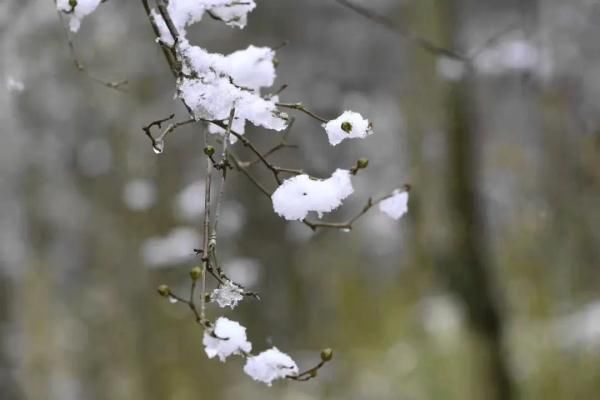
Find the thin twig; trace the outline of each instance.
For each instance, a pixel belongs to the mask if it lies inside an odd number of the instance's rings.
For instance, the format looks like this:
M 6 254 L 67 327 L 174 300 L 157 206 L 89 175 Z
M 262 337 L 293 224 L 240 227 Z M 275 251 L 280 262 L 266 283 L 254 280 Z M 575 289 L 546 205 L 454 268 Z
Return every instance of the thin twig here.
M 278 184 L 281 184 L 282 182 L 279 176 L 279 173 L 275 167 L 270 163 L 253 143 L 243 135 L 236 132 L 232 129 L 230 129 L 230 134 L 235 136 L 243 145 L 251 150 L 260 160 L 273 174 Z M 227 126 L 223 122 L 219 121 L 210 120 L 204 119 L 200 120 L 219 126 L 223 129 L 227 129 Z
M 430 40 L 421 36 L 414 32 L 406 28 L 401 27 L 386 17 L 364 7 L 356 4 L 348 0 L 333 0 L 338 4 L 375 23 L 398 35 L 407 41 L 436 56 L 443 56 L 465 62 L 467 61 L 467 57 L 455 50 L 443 47 L 434 43 Z
M 201 291 L 201 317 L 204 321 L 205 315 L 206 277 L 206 272 L 209 261 L 209 252 L 210 216 L 210 208 L 212 176 L 212 172 L 213 164 L 209 157 L 207 157 L 206 178 L 204 202 L 204 217 L 203 240 L 204 257 L 203 258 L 201 278 Z M 206 143 L 207 138 L 206 128 L 204 132 L 205 142 Z
M 302 220 L 303 223 L 310 227 L 313 231 L 319 228 L 326 228 L 346 230 L 350 230 L 353 228 L 353 224 L 364 215 L 372 208 L 381 202 L 393 196 L 393 194 L 389 194 L 374 200 L 370 197 L 367 202 L 359 212 L 355 215 L 345 222 L 332 222 L 314 221 L 310 221 L 306 219 Z M 403 186 L 406 191 L 410 191 L 410 185 L 407 184 Z
M 247 168 L 241 166 L 238 158 L 230 151 L 228 155 L 231 160 L 232 160 L 234 165 L 237 170 L 247 177 L 250 182 L 255 186 L 270 200 L 271 198 L 271 193 L 251 174 L 247 170 Z
M 469 52 L 468 59 L 470 60 L 474 60 L 484 51 L 488 48 L 495 44 L 503 37 L 509 33 L 513 31 L 519 26 L 519 22 L 514 22 L 506 27 L 506 28 L 492 36 L 471 51 Z
M 329 120 L 325 119 L 326 118 L 321 117 L 308 109 L 301 103 L 276 103 L 276 106 L 284 108 L 294 109 L 295 110 L 300 111 L 319 121 L 323 123 L 327 123 Z
M 227 152 L 230 135 L 234 119 L 235 113 L 235 108 L 232 108 L 230 112 L 229 118 L 226 131 L 223 140 L 222 151 L 221 164 L 222 162 L 221 179 L 219 189 L 217 196 L 215 210 L 214 223 L 212 236 L 215 243 L 217 239 L 217 232 L 220 213 L 221 206 L 223 199 L 225 188 L 228 165 Z M 215 245 L 216 248 L 216 242 Z
M 96 83 L 111 89 L 121 92 L 126 92 L 126 88 L 123 87 L 129 82 L 127 80 L 113 81 L 107 81 L 96 76 L 89 72 L 85 66 L 79 59 L 73 42 L 67 28 L 61 11 L 58 11 L 58 14 L 68 46 L 69 52 L 76 70 L 86 76 L 87 78 Z
M 173 51 L 169 48 L 164 45 L 161 40 L 160 45 L 161 49 L 169 67 L 174 77 L 177 77 L 177 65 L 176 58 Z M 154 32 L 155 38 L 160 38 L 160 31 L 156 23 L 152 14 L 151 9 L 149 5 L 147 0 L 141 0 L 143 6 L 150 23 Z

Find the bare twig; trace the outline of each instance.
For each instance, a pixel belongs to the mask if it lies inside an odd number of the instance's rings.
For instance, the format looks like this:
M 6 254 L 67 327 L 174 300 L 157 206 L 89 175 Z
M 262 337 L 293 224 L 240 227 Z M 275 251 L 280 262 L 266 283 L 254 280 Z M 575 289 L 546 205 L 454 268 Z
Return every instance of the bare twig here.
M 313 231 L 319 228 L 326 228 L 346 230 L 350 230 L 353 228 L 353 224 L 364 215 L 372 208 L 381 202 L 393 196 L 393 194 L 389 194 L 374 200 L 370 197 L 367 202 L 359 212 L 355 215 L 345 222 L 330 222 L 314 221 L 310 221 L 306 219 L 302 220 L 303 223 L 311 228 Z M 411 186 L 405 183 L 404 188 L 405 191 L 410 191 Z
M 222 163 L 221 178 L 219 190 L 216 201 L 214 223 L 212 236 L 215 243 L 217 239 L 217 232 L 221 206 L 223 199 L 225 189 L 228 164 L 227 151 L 229 140 L 230 135 L 235 114 L 235 108 L 232 108 L 230 112 L 229 118 L 226 131 L 223 140 L 221 163 Z
M 323 123 L 326 123 L 330 120 L 324 119 L 326 118 L 321 117 L 308 109 L 301 103 L 277 103 L 275 104 L 279 107 L 293 109 L 299 111 L 300 111 L 319 121 Z
M 475 48 L 469 52 L 468 59 L 470 60 L 474 60 L 484 51 L 498 42 L 504 36 L 518 28 L 519 24 L 518 22 L 514 22 L 509 25 L 504 29 L 489 38 L 480 45 Z
M 247 168 L 240 165 L 241 161 L 230 151 L 228 155 L 231 160 L 232 160 L 234 165 L 237 170 L 247 177 L 250 182 L 255 186 L 270 200 L 271 194 L 254 176 L 247 171 Z
M 204 301 L 206 293 L 206 271 L 209 264 L 209 259 L 208 255 L 210 254 L 209 245 L 210 223 L 211 188 L 212 180 L 212 172 L 213 164 L 209 157 L 207 157 L 206 177 L 204 203 L 204 216 L 203 239 L 203 243 L 204 255 L 202 265 L 201 281 L 202 287 L 201 296 L 202 300 L 200 317 L 204 320 L 205 316 L 205 301 Z M 204 134 L 206 143 L 207 137 L 206 128 Z
M 126 80 L 112 81 L 108 81 L 100 78 L 91 73 L 79 59 L 73 42 L 67 28 L 61 11 L 58 11 L 58 15 L 60 20 L 67 43 L 70 55 L 76 70 L 86 76 L 87 78 L 96 83 L 111 89 L 121 92 L 127 92 L 125 87 L 129 81 Z
M 161 49 L 169 67 L 174 77 L 177 77 L 177 64 L 175 55 L 172 50 L 164 45 L 161 40 Z M 152 14 L 151 9 L 148 3 L 148 0 L 141 0 L 143 6 L 156 38 L 160 38 L 160 31 L 156 23 Z
M 362 6 L 356 4 L 348 0 L 333 0 L 342 6 L 396 34 L 405 40 L 436 56 L 443 56 L 460 61 L 467 61 L 467 57 L 455 50 L 438 45 L 410 30 L 399 26 L 386 17 L 376 13 Z

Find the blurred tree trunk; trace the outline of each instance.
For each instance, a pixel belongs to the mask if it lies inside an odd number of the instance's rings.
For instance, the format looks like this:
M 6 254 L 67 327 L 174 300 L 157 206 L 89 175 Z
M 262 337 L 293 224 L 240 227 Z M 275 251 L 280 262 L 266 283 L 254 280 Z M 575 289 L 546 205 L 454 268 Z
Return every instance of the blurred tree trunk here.
M 484 205 L 478 195 L 480 165 L 478 160 L 477 131 L 473 118 L 475 110 L 472 101 L 472 75 L 468 70 L 464 79 L 443 83 L 437 71 L 439 58 L 420 49 L 413 49 L 414 56 L 411 71 L 414 83 L 404 101 L 410 138 L 411 154 L 413 158 L 411 175 L 419 187 L 415 194 L 416 205 L 415 231 L 418 238 L 415 252 L 419 265 L 434 265 L 439 276 L 463 304 L 470 329 L 475 375 L 468 381 L 470 399 L 509 400 L 515 397 L 507 359 L 503 344 L 504 326 L 499 299 L 496 292 L 490 259 L 487 255 L 483 209 Z M 445 47 L 460 50 L 459 37 L 466 22 L 459 17 L 467 8 L 466 0 L 443 1 L 423 0 L 411 4 L 408 10 L 414 30 Z
M 513 392 L 508 364 L 503 346 L 504 324 L 500 309 L 500 302 L 496 295 L 490 261 L 485 253 L 486 245 L 483 212 L 483 205 L 477 193 L 478 184 L 477 179 L 478 163 L 475 139 L 476 129 L 469 117 L 471 111 L 467 83 L 463 81 L 452 85 L 448 97 L 448 172 L 452 175 L 448 187 L 448 198 L 450 210 L 450 221 L 452 229 L 452 247 L 448 255 L 448 263 L 441 270 L 445 275 L 451 288 L 461 298 L 467 311 L 468 321 L 475 335 L 476 344 L 481 356 L 481 363 L 489 385 L 484 387 L 483 398 L 494 400 L 507 400 L 513 398 Z
M 14 321 L 11 314 L 13 305 L 12 298 L 13 293 L 8 291 L 12 283 L 11 278 L 7 276 L 2 272 L 0 275 L 0 337 L 2 341 L 0 344 L 0 392 L 3 398 L 17 400 L 22 398 L 22 394 L 18 388 L 14 375 L 14 366 L 10 356 L 9 345 L 7 338 L 11 337 L 11 330 L 16 329 L 11 321 Z
M 514 398 L 514 391 L 512 385 L 508 363 L 503 343 L 504 323 L 499 299 L 496 291 L 491 262 L 486 251 L 487 246 L 484 211 L 484 205 L 478 191 L 481 165 L 478 157 L 477 128 L 473 117 L 476 111 L 472 96 L 472 74 L 467 73 L 463 79 L 450 83 L 447 98 L 447 170 L 449 175 L 448 184 L 449 219 L 451 230 L 451 247 L 448 254 L 448 263 L 443 269 L 450 286 L 465 304 L 469 324 L 473 332 L 483 374 L 487 383 L 482 386 L 481 398 L 493 400 L 508 400 Z M 456 0 L 452 2 L 442 2 L 442 15 L 447 15 L 449 44 L 454 48 L 459 48 L 460 28 L 465 26 L 466 21 L 462 17 L 466 10 L 467 0 Z

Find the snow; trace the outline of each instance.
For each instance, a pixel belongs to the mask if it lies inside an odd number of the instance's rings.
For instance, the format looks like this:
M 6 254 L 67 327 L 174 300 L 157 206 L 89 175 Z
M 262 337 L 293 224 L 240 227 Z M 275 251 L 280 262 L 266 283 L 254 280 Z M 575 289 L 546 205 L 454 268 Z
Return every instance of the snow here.
M 212 53 L 201 47 L 191 45 L 187 39 L 185 30 L 188 25 L 200 20 L 205 12 L 234 26 L 245 27 L 247 14 L 257 6 L 253 0 L 241 2 L 237 0 L 199 0 L 194 2 L 187 0 L 171 0 L 166 10 L 179 36 L 176 48 L 177 56 L 182 66 L 182 76 L 177 82 L 177 95 L 189 108 L 196 118 L 223 122 L 228 120 L 231 109 L 236 108 L 234 123 L 232 127 L 236 133 L 244 134 L 246 121 L 270 130 L 281 131 L 287 126 L 288 118 L 286 114 L 278 110 L 274 99 L 263 98 L 260 93 L 260 89 L 272 86 L 276 76 L 274 62 L 275 53 L 271 48 L 251 46 L 227 55 Z M 159 40 L 170 46 L 176 45 L 164 19 L 156 10 L 152 10 L 152 16 L 160 34 Z M 215 126 L 210 128 L 211 133 L 224 133 L 222 128 Z M 235 143 L 235 136 L 231 136 L 231 141 Z
M 262 88 L 272 86 L 276 77 L 274 62 L 275 53 L 271 48 L 265 47 L 258 47 L 251 45 L 243 50 L 236 51 L 220 59 L 220 69 L 231 77 L 236 85 L 251 89 L 256 91 Z
M 371 125 L 368 120 L 363 118 L 360 114 L 352 111 L 346 111 L 339 116 L 339 117 L 324 124 L 323 125 L 328 136 L 329 141 L 332 146 L 334 146 L 349 138 L 364 138 L 373 133 Z
M 246 332 L 246 328 L 235 321 L 230 320 L 224 317 L 217 318 L 217 320 L 213 329 L 204 331 L 203 343 L 205 347 L 205 352 L 210 359 L 216 356 L 223 362 L 231 355 L 237 355 L 251 352 L 252 347 L 251 343 L 247 341 Z
M 393 219 L 396 220 L 400 219 L 408 210 L 408 192 L 404 190 L 396 189 L 390 197 L 384 200 L 379 203 L 379 209 L 384 213 Z
M 274 347 L 255 356 L 249 357 L 244 367 L 244 372 L 257 381 L 263 382 L 270 386 L 272 385 L 272 381 L 290 376 L 294 376 L 298 374 L 298 369 L 297 365 L 290 356 L 280 351 L 275 347 Z
M 546 60 L 543 59 L 541 50 L 535 43 L 527 39 L 521 38 L 511 38 L 500 42 L 496 45 L 485 49 L 475 58 L 475 66 L 480 73 L 491 75 L 499 75 L 512 72 L 532 72 L 536 73 L 541 72 Z
M 183 65 L 183 72 L 186 77 L 178 80 L 178 95 L 193 112 L 196 118 L 223 121 L 228 120 L 231 108 L 236 109 L 233 127 L 237 133 L 243 133 L 246 119 L 257 126 L 278 131 L 285 129 L 287 122 L 287 115 L 279 111 L 275 104 L 276 99 L 265 99 L 260 96 L 260 88 L 272 86 L 276 76 L 273 64 L 274 52 L 271 48 L 250 46 L 246 49 L 238 51 L 226 56 L 216 53 L 211 53 L 198 46 L 193 46 L 183 39 L 178 46 L 178 53 Z M 216 133 L 223 131 L 213 128 L 211 132 Z
M 56 6 L 58 10 L 66 14 L 70 17 L 69 23 L 69 27 L 72 32 L 76 32 L 80 29 L 81 20 L 86 16 L 90 14 L 95 11 L 99 4 L 100 4 L 101 0 L 77 0 L 75 6 L 73 7 L 69 4 L 71 0 L 56 0 Z
M 437 74 L 444 79 L 450 81 L 459 81 L 463 77 L 466 72 L 466 68 L 463 61 L 457 60 L 447 57 L 442 56 L 438 57 L 436 66 Z
M 597 300 L 583 305 L 571 313 L 557 319 L 552 322 L 552 330 L 554 335 L 561 345 L 570 348 L 578 348 L 588 352 L 592 350 L 596 351 L 600 350 L 600 301 Z
M 243 290 L 239 286 L 228 280 L 227 280 L 212 292 L 211 296 L 211 300 L 217 303 L 221 308 L 230 307 L 231 309 L 235 308 L 240 301 L 243 300 Z
M 156 190 L 156 186 L 153 181 L 146 179 L 135 179 L 126 183 L 123 189 L 122 197 L 124 202 L 130 210 L 137 211 L 143 211 L 152 207 L 156 200 L 157 195 Z
M 337 169 L 329 179 L 321 180 L 314 179 L 305 174 L 299 175 L 285 180 L 275 191 L 272 196 L 273 208 L 276 213 L 288 220 L 301 220 L 305 218 L 310 211 L 316 211 L 320 218 L 323 213 L 332 211 L 340 206 L 343 200 L 353 193 L 353 189 L 351 181 L 351 173 L 347 170 Z
M 247 14 L 251 12 L 256 6 L 254 0 L 245 0 L 241 2 L 238 0 L 170 0 L 166 10 L 177 32 L 182 38 L 186 38 L 186 30 L 187 26 L 200 21 L 203 17 L 205 13 L 209 13 L 213 16 L 222 20 L 228 25 L 240 28 L 244 28 L 247 22 Z M 163 18 L 156 10 L 151 10 L 152 16 L 159 30 L 161 41 L 171 47 L 174 43 L 173 38 Z
M 212 7 L 210 11 L 216 16 L 222 20 L 228 25 L 240 28 L 244 28 L 247 22 L 247 14 L 253 10 L 256 6 L 254 0 L 246 0 L 242 1 L 236 0 L 225 2 L 230 4 L 228 5 Z M 237 5 L 230 5 L 235 2 L 241 3 Z
M 9 75 L 6 79 L 6 87 L 8 91 L 8 92 L 12 93 L 21 92 L 25 90 L 25 86 L 23 82 L 20 80 Z
M 141 254 L 145 264 L 153 268 L 165 267 L 186 261 L 192 258 L 193 254 L 191 250 L 201 242 L 201 238 L 197 231 L 191 228 L 181 226 L 174 229 L 164 237 L 156 236 L 145 240 L 141 247 Z
M 185 186 L 177 195 L 175 201 L 175 215 L 179 218 L 184 220 L 193 221 L 202 215 L 204 210 L 205 183 L 201 180 L 197 180 Z

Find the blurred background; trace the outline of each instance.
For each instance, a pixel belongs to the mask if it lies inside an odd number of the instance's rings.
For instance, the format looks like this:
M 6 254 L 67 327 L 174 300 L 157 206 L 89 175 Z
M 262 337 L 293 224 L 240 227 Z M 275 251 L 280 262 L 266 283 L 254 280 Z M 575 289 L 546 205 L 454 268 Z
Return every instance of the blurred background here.
M 262 301 L 246 300 L 233 311 L 210 308 L 209 317 L 225 315 L 244 324 L 257 351 L 276 345 L 306 368 L 318 361 L 320 348 L 333 347 L 336 357 L 308 383 L 282 381 L 269 388 L 244 376 L 241 358 L 222 363 L 205 357 L 201 333 L 185 307 L 158 297 L 155 287 L 164 282 L 180 292 L 189 288 L 188 270 L 197 264 L 191 249 L 200 246 L 204 182 L 203 134 L 201 126 L 184 127 L 168 137 L 164 154 L 155 155 L 141 128 L 152 120 L 186 112 L 173 100 L 174 83 L 139 1 L 109 0 L 84 21 L 73 45 L 89 73 L 108 80 L 129 80 L 124 93 L 99 85 L 74 68 L 63 28 L 51 0 L 6 0 L 0 3 L 0 227 L 0 399 L 273 399 L 296 400 L 325 399 L 600 399 L 600 18 L 600 2 L 593 0 L 354 0 L 392 21 L 396 30 L 383 27 L 332 0 L 260 0 L 243 32 L 206 18 L 190 30 L 191 41 L 213 51 L 230 52 L 250 44 L 275 47 L 289 40 L 278 52 L 278 85 L 290 85 L 280 96 L 284 102 L 300 101 L 330 119 L 351 108 L 372 120 L 376 135 L 331 147 L 321 126 L 299 113 L 289 140 L 300 148 L 279 152 L 277 163 L 326 177 L 337 167 L 350 167 L 358 157 L 369 157 L 370 167 L 354 179 L 355 195 L 327 220 L 341 220 L 354 214 L 370 196 L 383 195 L 407 182 L 413 186 L 408 215 L 396 222 L 374 209 L 359 221 L 351 232 L 317 231 L 279 218 L 263 195 L 240 174 L 232 174 L 221 227 L 220 252 L 225 268 L 234 279 L 261 294 Z M 405 39 L 407 29 L 434 43 L 474 55 L 471 67 Z M 276 133 L 250 128 L 247 135 L 265 150 L 280 140 Z M 272 190 L 270 176 L 257 165 L 255 174 Z M 235 148 L 245 159 L 251 159 L 238 144 Z

